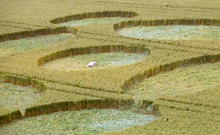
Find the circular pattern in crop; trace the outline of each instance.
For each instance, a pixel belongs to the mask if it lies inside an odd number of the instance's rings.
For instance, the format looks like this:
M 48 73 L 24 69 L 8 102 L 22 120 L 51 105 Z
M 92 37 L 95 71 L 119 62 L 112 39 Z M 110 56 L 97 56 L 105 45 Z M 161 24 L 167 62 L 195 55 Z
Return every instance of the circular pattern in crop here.
M 70 38 L 74 36 L 73 35 L 68 33 L 64 33 L 66 34 L 60 34 L 52 35 L 42 36 L 26 38 L 17 40 L 12 40 L 0 43 L 0 56 L 3 56 L 16 53 L 20 53 L 30 49 L 35 49 L 39 47 L 43 47 L 50 44 L 52 45 L 52 44 L 60 42 Z
M 103 68 L 107 67 L 120 66 L 132 64 L 142 60 L 148 55 L 144 54 L 134 53 L 116 52 L 109 52 L 107 53 L 100 53 L 88 54 L 78 55 L 60 59 L 54 60 L 44 65 L 45 68 L 48 68 L 54 70 L 64 70 L 68 71 L 73 70 L 90 69 Z M 97 64 L 93 67 L 87 67 L 87 64 L 92 61 L 95 61 Z
M 25 110 L 25 109 L 33 103 L 37 101 L 41 96 L 41 94 L 38 89 L 28 86 L 22 86 L 16 85 L 9 83 L 0 83 L 0 108 L 2 107 L 10 109 L 19 110 L 20 110 L 23 115 Z
M 218 125 L 220 118 L 220 93 L 218 68 L 213 68 L 214 71 L 201 67 L 201 71 L 191 69 L 185 74 L 179 75 L 183 71 L 175 72 L 183 66 L 185 72 L 192 65 L 208 63 L 216 64 L 220 59 L 218 27 L 220 26 L 218 0 L 211 1 L 169 1 L 169 4 L 165 1 L 118 1 L 114 0 L 108 1 L 92 0 L 81 1 L 74 0 L 60 1 L 31 1 L 25 2 L 19 1 L 1 1 L 1 13 L 0 25 L 1 29 L 0 42 L 21 41 L 25 39 L 45 37 L 52 35 L 71 34 L 78 32 L 71 27 L 54 28 L 57 26 L 68 25 L 79 28 L 79 34 L 73 38 L 66 38 L 60 42 L 58 38 L 50 38 L 53 41 L 38 48 L 35 41 L 29 43 L 37 46 L 21 50 L 23 44 L 12 44 L 18 49 L 11 53 L 9 48 L 3 48 L 0 57 L 0 77 L 10 75 L 26 77 L 22 78 L 9 78 L 2 81 L 27 88 L 29 84 L 33 83 L 32 88 L 45 91 L 37 101 L 28 100 L 32 103 L 26 106 L 24 116 L 19 108 L 14 108 L 9 105 L 0 107 L 0 134 L 84 134 L 110 132 L 105 134 L 162 134 L 219 134 Z M 65 71 L 56 71 L 44 68 L 55 61 L 64 61 L 62 65 L 68 64 L 68 59 L 77 58 L 77 64 L 81 64 L 86 68 L 92 70 L 77 70 L 70 72 L 65 72 L 73 69 L 61 69 Z M 160 118 L 143 125 L 129 125 L 143 122 L 137 118 L 141 114 L 162 114 Z M 129 54 L 149 55 L 149 51 L 141 46 L 153 49 L 151 55 L 133 64 L 122 66 L 117 62 L 126 65 L 128 60 L 132 60 Z M 117 31 L 132 28 L 139 33 L 132 33 L 139 36 L 134 38 L 121 36 L 110 27 L 115 23 L 119 23 L 113 27 Z M 84 56 L 88 59 L 98 57 L 98 60 L 91 60 L 86 63 L 82 63 Z M 96 67 L 87 67 L 88 62 L 97 62 Z M 134 117 L 125 117 L 130 115 L 124 110 L 135 112 Z M 148 20 L 154 18 L 163 18 L 169 20 Z M 211 19 L 191 19 L 193 18 L 213 18 Z M 103 109 L 101 114 L 95 109 Z M 125 56 L 115 58 L 117 54 Z M 110 9 L 112 11 L 97 12 Z M 148 118 L 140 117 L 148 122 Z M 143 30 L 142 37 L 139 30 Z M 9 31 L 18 31 L 15 34 Z M 101 62 L 108 61 L 107 65 Z M 139 19 L 149 21 L 137 21 Z M 85 122 L 77 124 L 73 122 Z M 135 11 L 136 13 L 124 11 Z M 136 21 L 129 21 L 131 18 Z M 123 11 L 113 11 L 119 9 Z M 119 114 L 114 112 L 124 112 Z M 136 17 L 138 12 L 140 16 Z
M 35 49 L 41 47 L 58 43 L 68 39 L 74 37 L 74 34 L 76 34 L 76 30 L 71 28 L 65 27 L 56 27 L 58 28 L 50 29 L 41 29 L 33 31 L 26 31 L 15 33 L 3 35 L 0 35 L 0 57 L 12 54 L 19 53 L 32 49 Z
M 32 117 L 14 121 L 13 123 L 7 124 L 0 127 L 1 133 L 8 134 L 12 134 L 14 133 L 26 135 L 34 133 L 41 134 L 87 134 L 96 133 L 111 132 L 128 128 L 137 125 L 142 125 L 147 123 L 156 119 L 156 117 L 151 115 L 147 115 L 134 113 L 130 111 L 124 111 L 108 109 L 90 109 L 92 110 L 76 111 L 71 111 L 59 112 L 51 114 Z
M 220 39 L 220 28 L 218 22 L 217 23 L 212 20 L 203 20 L 205 21 L 199 20 L 152 20 L 154 21 L 136 22 L 128 22 L 123 24 L 125 25 L 116 24 L 115 26 L 115 30 L 121 35 L 128 37 L 143 39 L 158 40 L 194 40 L 199 39 L 197 40 L 214 39 Z
M 125 20 L 125 19 L 137 16 L 138 14 L 134 12 L 118 11 L 105 11 L 101 12 L 97 12 L 85 13 L 74 15 L 67 16 L 54 19 L 49 22 L 57 24 L 64 26 L 75 26 L 90 25 L 106 23 L 110 23 L 112 22 Z
M 210 64 L 210 63 L 199 65 L 191 66 L 183 68 L 178 68 L 172 71 L 159 74 L 155 76 L 148 78 L 134 86 L 129 91 L 132 95 L 140 100 L 143 99 L 147 99 L 151 100 L 155 99 L 159 97 L 163 97 L 179 95 L 190 93 L 197 93 L 195 92 L 206 90 L 215 87 L 219 86 L 220 72 L 220 63 L 218 62 L 219 63 Z
M 172 40 L 184 40 L 203 39 L 215 39 L 220 38 L 220 27 L 214 26 L 205 26 L 201 25 L 197 26 L 175 25 L 172 25 L 168 26 L 153 26 L 141 27 L 125 28 L 121 30 L 118 31 L 119 34 L 125 36 L 135 38 L 147 39 L 151 39 Z
M 115 45 L 111 45 L 106 46 L 94 46 L 83 48 L 73 48 L 66 50 L 65 50 L 58 52 L 45 56 L 38 60 L 38 64 L 40 65 L 44 65 L 44 67 L 49 68 L 55 70 L 71 70 L 84 69 L 93 68 L 106 67 L 117 66 L 128 65 L 134 63 L 143 59 L 147 56 L 148 56 L 150 52 L 148 48 L 142 47 L 133 46 Z M 96 65 L 92 67 L 88 67 L 89 62 L 94 62 L 97 64 Z

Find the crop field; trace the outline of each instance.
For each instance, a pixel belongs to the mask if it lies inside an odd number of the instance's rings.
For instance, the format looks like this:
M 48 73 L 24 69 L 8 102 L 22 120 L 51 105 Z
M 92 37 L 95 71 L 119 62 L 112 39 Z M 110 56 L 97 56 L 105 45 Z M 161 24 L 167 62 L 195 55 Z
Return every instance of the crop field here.
M 34 49 L 40 47 L 47 46 L 45 45 L 51 44 L 62 41 L 69 38 L 73 37 L 73 35 L 71 34 L 55 34 L 57 35 L 42 36 L 27 38 L 22 39 L 18 40 L 13 40 L 0 43 L 1 45 L 1 54 L 0 56 L 10 55 L 11 54 L 23 52 L 30 49 Z
M 92 18 L 84 20 L 80 20 L 74 21 L 74 20 L 72 21 L 66 22 L 59 24 L 62 26 L 77 26 L 90 25 L 94 25 L 99 24 L 97 25 L 104 23 L 119 22 L 124 20 L 128 18 L 118 17 L 110 17 L 108 18 Z
M 174 40 L 185 39 L 183 40 L 192 39 L 190 40 L 197 39 L 204 39 L 202 40 L 209 39 L 213 39 L 220 38 L 220 32 L 219 34 L 220 28 L 216 26 L 202 26 L 204 25 L 197 26 L 171 25 L 169 26 L 158 26 L 140 27 L 136 27 L 124 29 L 119 31 L 119 34 L 126 36 L 137 38 L 158 39 L 169 40 L 173 39 Z
M 128 65 L 134 63 L 143 59 L 147 56 L 143 54 L 128 53 L 120 52 L 110 52 L 108 53 L 89 54 L 87 54 L 74 56 L 55 60 L 50 62 L 43 66 L 45 67 L 53 70 L 66 70 L 64 71 L 88 69 L 85 65 L 89 63 L 91 61 L 96 61 L 100 62 L 94 67 L 89 69 L 91 69 L 105 67 L 117 66 Z
M 77 134 L 130 135 L 162 134 L 166 135 L 183 134 L 220 134 L 220 83 L 220 2 L 216 0 L 209 1 L 201 0 L 158 0 L 154 1 L 148 0 L 39 0 L 0 0 L 0 126 L 0 135 L 61 134 L 73 135 Z M 89 62 L 96 62 L 96 66 L 88 67 Z

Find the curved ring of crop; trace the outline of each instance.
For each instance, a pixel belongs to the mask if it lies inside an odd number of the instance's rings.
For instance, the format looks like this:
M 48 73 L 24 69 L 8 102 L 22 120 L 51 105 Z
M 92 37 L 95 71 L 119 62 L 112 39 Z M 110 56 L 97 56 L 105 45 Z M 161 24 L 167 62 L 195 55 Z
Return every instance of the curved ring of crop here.
M 2 42 L 12 40 L 16 40 L 26 38 L 33 37 L 42 36 L 55 34 L 66 33 L 71 33 L 75 35 L 77 34 L 77 29 L 71 28 L 72 27 L 61 26 L 63 27 L 49 28 L 39 29 L 37 30 L 29 31 L 15 32 L 17 33 L 6 34 L 0 35 L 0 42 Z
M 4 76 L 0 76 L 0 81 L 5 83 L 9 83 L 23 86 L 29 86 L 33 87 L 37 89 L 41 92 L 45 91 L 46 89 L 46 87 L 41 83 L 36 80 L 26 77 L 14 75 L 6 74 L 2 75 Z
M 166 72 L 171 71 L 175 69 L 180 67 L 184 67 L 192 65 L 197 65 L 201 64 L 210 63 L 219 62 L 220 60 L 220 54 L 216 54 L 218 55 L 205 55 L 198 57 L 196 57 L 179 61 L 178 61 L 171 63 L 166 64 L 155 67 L 156 68 L 149 69 L 140 74 L 138 74 L 130 78 L 129 80 L 125 81 L 123 85 L 121 86 L 124 92 L 125 93 L 132 88 L 133 85 L 142 81 L 147 78 L 154 76 L 157 74 Z
M 66 57 L 73 56 L 81 54 L 101 53 L 106 52 L 118 52 L 122 51 L 128 53 L 139 53 L 150 54 L 150 50 L 148 48 L 135 46 L 116 45 L 115 45 L 108 45 L 104 46 L 94 46 L 78 48 L 73 48 L 57 52 L 45 56 L 40 58 L 38 61 L 38 65 L 40 66 L 50 61 L 61 58 Z
M 7 74 L 3 74 L 1 75 L 0 76 L 0 82 L 9 83 L 18 85 L 23 86 L 30 86 L 35 88 L 40 91 L 38 92 L 42 92 L 46 91 L 46 87 L 40 82 L 36 80 L 26 77 L 14 75 Z M 22 115 L 20 111 L 18 110 L 16 110 L 7 114 L 3 115 L 0 116 L 0 124 L 4 124 L 10 122 L 14 121 L 13 120 L 22 118 Z
M 61 111 L 75 110 L 94 109 L 96 108 L 101 109 L 129 109 L 133 107 L 134 107 L 134 103 L 133 99 L 121 100 L 123 99 L 113 99 L 107 98 L 109 99 L 103 99 L 87 100 L 73 101 L 69 101 L 59 102 L 41 105 L 28 108 L 25 109 L 25 113 L 24 117 L 19 110 L 16 110 L 7 114 L 3 115 L 0 116 L 0 125 L 3 124 L 5 124 L 11 122 L 16 119 L 26 118 L 27 117 L 38 116 L 44 114 L 49 114 Z M 158 105 L 154 104 L 150 101 L 144 100 L 145 101 L 141 101 L 138 107 L 138 109 L 145 109 L 146 112 L 143 114 L 146 114 L 158 116 L 159 114 L 159 109 Z M 148 109 L 151 108 L 151 110 Z
M 80 14 L 72 15 L 56 18 L 50 21 L 52 23 L 57 24 L 66 22 L 74 20 L 79 20 L 91 18 L 96 18 L 111 17 L 125 17 L 129 18 L 134 17 L 138 15 L 139 14 L 135 12 L 119 11 L 105 11 L 101 12 L 96 12 L 84 13 Z
M 199 25 L 216 26 L 220 26 L 220 20 L 210 19 L 171 19 L 165 20 L 167 19 L 163 19 L 159 20 L 150 20 L 142 21 L 144 20 L 134 21 L 136 20 L 125 21 L 118 23 L 114 24 L 113 28 L 114 28 L 115 31 L 119 30 L 119 29 L 132 27 L 139 26 L 159 26 L 176 25 Z

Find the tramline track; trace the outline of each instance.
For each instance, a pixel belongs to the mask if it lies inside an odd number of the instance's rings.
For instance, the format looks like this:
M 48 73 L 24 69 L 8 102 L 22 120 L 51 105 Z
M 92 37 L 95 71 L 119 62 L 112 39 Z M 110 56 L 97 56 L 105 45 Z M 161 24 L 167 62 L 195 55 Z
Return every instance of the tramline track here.
M 184 44 L 178 43 L 174 41 L 173 42 L 171 41 L 167 41 L 165 44 L 165 41 L 160 41 L 158 40 L 156 41 L 148 39 L 134 39 L 137 41 L 145 43 L 154 43 L 161 44 L 174 47 L 184 47 L 184 48 L 186 47 L 190 49 L 200 49 L 204 50 L 219 51 L 220 53 L 220 49 L 218 48 L 211 48 L 201 47 L 195 46 L 191 46 Z M 126 37 L 122 36 L 108 35 L 103 34 L 99 33 L 95 33 L 84 31 L 78 31 L 78 33 L 82 33 L 96 36 L 98 35 L 99 36 L 108 37 L 112 37 L 120 39 L 133 40 L 133 38 Z
M 95 1 L 96 3 L 115 4 L 130 5 L 144 6 L 153 7 L 159 7 L 158 5 L 154 4 L 150 4 L 140 3 L 142 4 L 136 3 L 121 2 L 116 2 L 102 1 Z M 177 5 L 179 6 L 169 5 L 164 5 L 161 7 L 169 7 L 176 8 L 180 9 L 178 8 L 182 8 L 193 9 L 191 8 L 200 10 L 203 9 L 216 10 L 220 10 L 220 8 L 216 7 L 206 7 L 192 6 L 191 7 L 187 6 L 183 6 Z
M 114 2 L 110 2 L 96 1 L 95 4 L 91 2 L 90 4 L 99 5 L 97 4 L 102 5 L 107 4 L 107 6 L 112 6 L 116 7 L 118 6 L 123 7 L 127 8 L 126 7 L 130 8 L 130 7 L 139 9 L 141 8 L 145 9 L 148 8 L 151 10 L 159 10 L 157 9 L 169 10 L 174 11 L 172 10 L 177 10 L 181 9 L 181 11 L 184 11 L 189 12 L 187 11 L 196 12 L 206 12 L 208 10 L 210 12 L 214 13 L 218 13 L 220 9 L 220 8 L 216 8 L 206 7 L 202 8 L 204 7 L 191 7 L 181 6 L 165 5 L 158 6 L 158 5 L 141 4 L 131 3 L 126 3 Z
M 164 98 L 159 98 L 158 100 L 167 102 L 171 102 L 176 103 L 188 105 L 199 106 L 201 106 L 214 109 L 220 109 L 220 106 L 216 106 L 215 104 L 215 106 L 207 104 L 199 103 L 192 102 L 188 101 L 184 101 L 172 99 Z
M 0 22 L 0 26 L 8 27 L 13 28 L 18 28 L 26 30 L 31 30 L 31 28 L 27 28 L 19 26 L 15 26 L 6 24 L 1 24 Z
M 100 88 L 94 88 L 90 87 L 82 86 L 77 85 L 68 83 L 69 84 L 64 83 L 51 80 L 48 80 L 40 78 L 34 77 L 32 75 L 31 79 L 35 79 L 38 80 L 46 86 L 46 88 L 56 89 L 58 87 L 64 86 L 68 89 L 84 89 L 86 91 L 90 90 L 94 92 L 95 93 L 99 92 L 103 93 L 107 93 L 115 95 L 122 94 L 123 94 L 123 91 L 120 91 L 108 90 Z M 0 75 L 4 75 L 4 74 L 16 76 L 22 76 L 28 78 L 29 78 L 29 77 L 22 75 L 17 74 L 3 73 L 0 72 Z
M 217 53 L 219 52 L 219 50 L 213 49 L 213 50 L 202 48 L 197 48 L 186 46 L 181 46 L 175 45 L 173 47 L 172 43 L 167 44 L 161 43 L 159 43 L 155 41 L 145 41 L 139 40 L 134 41 L 133 39 L 118 37 L 119 38 L 103 35 L 96 35 L 95 33 L 89 34 L 91 33 L 86 33 L 80 34 L 82 33 L 78 32 L 78 37 L 81 38 L 93 39 L 97 40 L 108 41 L 115 43 L 119 43 L 133 45 L 138 45 L 143 46 L 150 47 L 151 50 L 155 49 L 159 49 L 170 50 L 180 52 L 185 52 L 195 54 L 206 54 L 210 52 L 211 51 Z M 136 42 L 138 43 L 133 43 Z M 151 44 L 154 43 L 153 45 Z M 97 36 L 94 36 L 95 35 Z M 124 40 L 121 40 L 122 39 Z M 188 47 L 190 48 L 187 48 Z
M 64 92 L 77 94 L 82 95 L 94 97 L 99 98 L 106 98 L 106 99 L 110 98 L 115 99 L 115 98 L 122 99 L 129 99 L 131 96 L 128 94 L 122 94 L 110 92 L 102 91 L 98 91 L 93 89 L 89 89 L 77 87 L 66 85 L 60 84 L 48 83 L 44 83 L 47 88 L 53 90 L 60 91 Z
M 176 110 L 187 111 L 199 113 L 206 113 L 214 115 L 216 115 L 220 116 L 220 108 L 219 106 L 215 107 L 217 106 L 209 106 L 202 104 L 191 104 L 187 102 L 181 102 L 173 100 L 173 101 L 168 100 L 163 98 L 159 98 L 158 101 L 156 101 L 161 108 L 162 106 L 168 108 L 174 109 Z
M 33 24 L 25 23 L 18 22 L 12 21 L 8 21 L 0 20 L 0 24 L 3 23 L 9 25 L 20 25 L 25 26 L 23 25 L 29 26 L 26 28 L 44 28 L 47 26 Z
M 45 84 L 47 84 L 47 86 L 51 87 L 51 86 L 55 87 L 53 86 L 59 85 L 65 86 L 71 88 L 69 87 L 75 88 L 79 88 L 88 90 L 99 91 L 109 93 L 118 93 L 116 94 L 120 93 L 123 93 L 123 91 L 117 92 L 119 91 L 109 90 L 108 90 L 100 88 L 99 89 L 97 88 L 88 87 L 84 86 L 81 86 L 73 84 L 67 84 L 60 82 L 58 82 L 50 80 L 43 80 L 41 81 Z M 59 87 L 61 86 L 57 86 Z

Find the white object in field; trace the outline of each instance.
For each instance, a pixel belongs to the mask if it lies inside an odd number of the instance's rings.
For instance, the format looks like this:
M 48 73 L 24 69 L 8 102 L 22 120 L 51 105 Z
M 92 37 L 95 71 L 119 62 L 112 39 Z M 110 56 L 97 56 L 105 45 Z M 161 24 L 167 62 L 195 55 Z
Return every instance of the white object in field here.
M 94 62 L 89 62 L 89 64 L 87 64 L 87 67 L 92 67 L 96 65 L 98 63 Z

